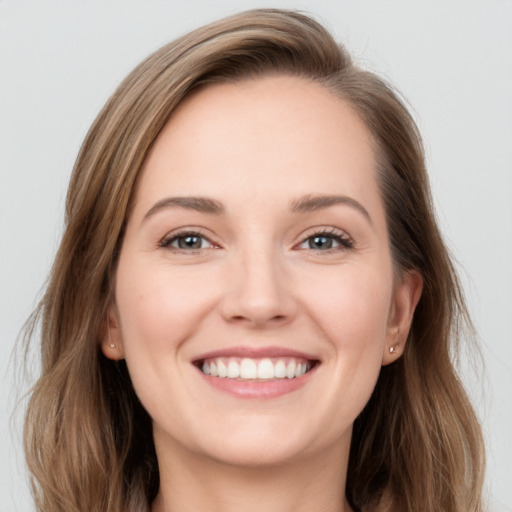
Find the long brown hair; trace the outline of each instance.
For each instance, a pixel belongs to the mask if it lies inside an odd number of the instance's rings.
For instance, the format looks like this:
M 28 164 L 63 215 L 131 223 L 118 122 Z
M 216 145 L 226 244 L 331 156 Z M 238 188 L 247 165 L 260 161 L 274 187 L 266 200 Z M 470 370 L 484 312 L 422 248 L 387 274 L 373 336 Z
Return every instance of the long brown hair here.
M 37 322 L 41 321 L 42 374 L 33 389 L 25 423 L 25 448 L 37 510 L 44 512 L 131 512 L 147 510 L 158 490 L 159 476 L 150 419 L 135 394 L 124 362 L 108 361 L 98 347 L 104 332 L 107 307 L 112 299 L 116 263 L 139 170 L 153 142 L 177 105 L 195 88 L 209 83 L 241 80 L 271 74 L 288 74 L 316 81 L 353 105 L 373 135 L 378 163 L 377 175 L 386 209 L 393 258 L 398 271 L 417 270 L 425 283 L 402 359 L 383 368 L 373 395 L 354 425 L 346 493 L 353 508 L 363 511 L 480 512 L 483 471 L 483 452 L 480 428 L 452 364 L 460 327 L 469 321 L 457 277 L 435 221 L 420 136 L 409 113 L 393 89 L 377 76 L 357 67 L 346 52 L 319 23 L 299 13 L 279 10 L 257 10 L 238 14 L 189 33 L 150 55 L 122 82 L 94 122 L 79 153 L 68 189 L 65 232 L 49 278 L 47 290 L 26 332 L 29 339 Z

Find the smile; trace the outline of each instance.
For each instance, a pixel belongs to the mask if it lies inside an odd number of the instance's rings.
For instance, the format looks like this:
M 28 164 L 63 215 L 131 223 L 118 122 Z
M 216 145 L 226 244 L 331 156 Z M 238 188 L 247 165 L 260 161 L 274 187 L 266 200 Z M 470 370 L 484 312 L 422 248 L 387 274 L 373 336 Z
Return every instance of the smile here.
M 214 389 L 238 398 L 265 400 L 279 397 L 303 388 L 313 377 L 321 363 L 314 355 L 283 347 L 262 346 L 258 347 L 239 346 L 225 348 L 202 354 L 192 361 L 203 381 Z
M 285 379 L 293 379 L 301 377 L 311 370 L 314 365 L 314 361 L 294 357 L 280 358 L 262 358 L 258 359 L 245 357 L 246 358 L 228 357 L 217 357 L 203 360 L 197 365 L 206 376 L 230 379 L 234 379 L 240 381 L 263 381 Z

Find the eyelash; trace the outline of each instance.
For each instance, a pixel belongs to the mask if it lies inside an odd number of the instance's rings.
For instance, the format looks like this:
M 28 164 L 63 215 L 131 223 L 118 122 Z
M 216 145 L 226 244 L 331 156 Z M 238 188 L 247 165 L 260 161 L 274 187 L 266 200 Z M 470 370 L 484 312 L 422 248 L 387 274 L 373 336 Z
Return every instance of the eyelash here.
M 334 241 L 339 245 L 335 247 L 330 247 L 326 249 L 316 249 L 312 247 L 305 247 L 304 249 L 316 252 L 327 252 L 329 253 L 337 251 L 341 251 L 351 249 L 354 247 L 354 241 L 346 234 L 334 228 L 328 228 L 315 231 L 307 235 L 296 247 L 299 247 L 316 238 L 322 238 Z
M 214 243 L 207 237 L 204 234 L 197 230 L 183 230 L 165 237 L 159 244 L 160 247 L 165 248 L 169 248 L 173 249 L 178 252 L 193 254 L 205 249 L 210 249 L 216 247 Z M 194 237 L 202 239 L 203 241 L 207 241 L 210 245 L 209 247 L 189 248 L 176 247 L 172 246 L 173 243 L 188 237 Z
M 197 230 L 183 230 L 166 237 L 158 245 L 163 248 L 171 248 L 178 252 L 194 254 L 202 250 L 216 248 L 215 244 L 201 232 Z M 333 228 L 329 229 L 324 229 L 311 233 L 293 248 L 299 248 L 303 245 L 316 238 L 322 238 L 333 241 L 339 245 L 325 249 L 316 249 L 312 247 L 304 247 L 304 249 L 316 252 L 333 252 L 346 250 L 354 248 L 354 242 L 349 236 Z M 176 247 L 171 244 L 186 238 L 198 238 L 208 243 L 209 247 L 190 248 Z

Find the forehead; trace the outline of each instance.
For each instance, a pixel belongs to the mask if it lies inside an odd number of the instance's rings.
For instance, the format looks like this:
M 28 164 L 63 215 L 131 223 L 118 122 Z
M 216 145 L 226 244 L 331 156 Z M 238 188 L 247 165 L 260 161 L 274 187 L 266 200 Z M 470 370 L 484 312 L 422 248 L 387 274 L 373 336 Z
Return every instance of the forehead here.
M 362 200 L 378 193 L 375 177 L 376 166 L 372 138 L 367 128 L 350 105 L 323 86 L 306 79 L 287 76 L 273 76 L 234 83 L 209 85 L 195 92 L 185 99 L 174 112 L 155 142 L 143 166 L 136 202 L 149 200 L 163 194 L 198 195 L 228 197 L 230 189 L 234 193 L 232 198 L 245 196 L 282 199 L 286 195 L 291 197 L 314 193 L 341 193 L 355 196 Z

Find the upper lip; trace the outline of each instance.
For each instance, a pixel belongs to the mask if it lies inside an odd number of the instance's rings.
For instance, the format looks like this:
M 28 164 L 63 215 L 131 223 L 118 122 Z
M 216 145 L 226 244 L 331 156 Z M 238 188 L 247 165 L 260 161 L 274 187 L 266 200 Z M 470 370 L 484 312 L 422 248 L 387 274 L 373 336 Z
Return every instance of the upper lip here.
M 274 346 L 259 347 L 245 346 L 236 346 L 234 347 L 224 348 L 211 351 L 202 354 L 194 358 L 194 362 L 202 361 L 208 359 L 223 357 L 234 357 L 260 359 L 261 358 L 268 358 L 291 357 L 300 358 L 317 362 L 318 358 L 311 354 L 293 349 Z

